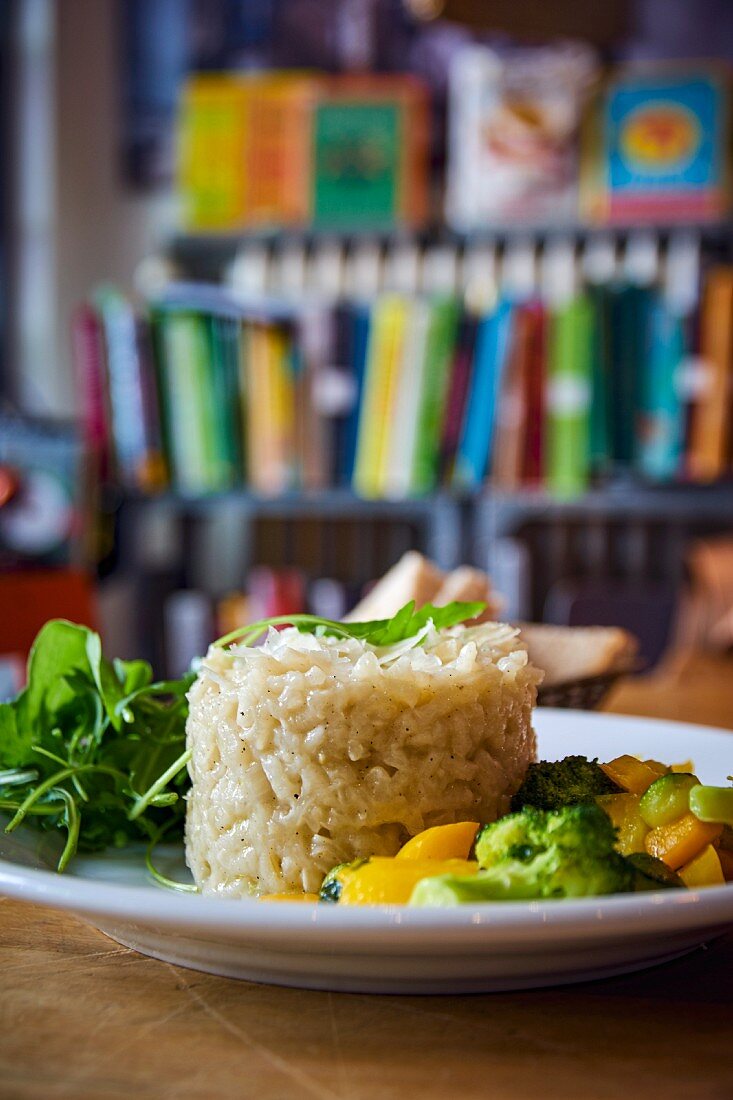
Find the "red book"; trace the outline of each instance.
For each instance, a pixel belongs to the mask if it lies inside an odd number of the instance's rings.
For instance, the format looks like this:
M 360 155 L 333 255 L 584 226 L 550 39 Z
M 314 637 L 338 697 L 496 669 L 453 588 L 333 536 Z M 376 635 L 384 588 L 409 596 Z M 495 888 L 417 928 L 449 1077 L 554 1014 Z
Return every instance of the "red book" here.
M 527 320 L 527 335 L 526 367 L 524 376 L 526 417 L 522 479 L 526 484 L 535 487 L 541 484 L 543 477 L 543 459 L 545 410 L 546 358 L 546 313 L 541 303 L 537 302 L 526 305 L 523 310 Z
M 72 353 L 83 437 L 88 451 L 100 476 L 105 478 L 110 470 L 111 438 L 111 420 L 108 399 L 108 391 L 104 339 L 101 322 L 95 310 L 87 304 L 81 304 L 72 314 Z

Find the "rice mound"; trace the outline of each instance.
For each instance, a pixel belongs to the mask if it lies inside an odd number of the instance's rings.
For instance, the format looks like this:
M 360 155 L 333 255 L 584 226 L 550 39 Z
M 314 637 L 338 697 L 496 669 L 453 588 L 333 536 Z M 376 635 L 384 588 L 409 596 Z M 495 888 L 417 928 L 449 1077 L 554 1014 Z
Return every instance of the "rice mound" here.
M 405 643 L 383 650 L 351 638 L 319 637 L 292 629 L 271 633 L 260 647 L 211 648 L 191 690 L 187 735 L 192 785 L 187 808 L 186 851 L 195 882 L 204 893 L 238 897 L 280 891 L 317 891 L 326 872 L 338 863 L 372 855 L 393 855 L 409 837 L 428 827 L 463 820 L 491 821 L 505 812 L 537 750 L 531 715 L 541 674 L 530 665 L 516 629 L 502 624 L 490 623 L 438 633 L 432 629 L 420 645 Z

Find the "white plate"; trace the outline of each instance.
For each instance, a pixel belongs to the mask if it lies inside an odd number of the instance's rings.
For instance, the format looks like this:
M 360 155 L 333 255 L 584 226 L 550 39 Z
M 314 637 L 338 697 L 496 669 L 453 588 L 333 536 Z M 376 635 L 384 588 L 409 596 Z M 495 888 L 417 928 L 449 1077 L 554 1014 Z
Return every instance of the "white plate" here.
M 313 904 L 288 904 L 213 899 L 168 892 L 147 881 L 140 852 L 126 852 L 77 860 L 63 876 L 45 869 L 37 833 L 30 830 L 0 840 L 0 893 L 74 912 L 125 945 L 169 962 L 232 977 L 318 989 L 389 993 L 475 992 L 524 988 L 586 980 L 646 967 L 675 957 L 721 933 L 733 922 L 733 885 L 692 892 L 675 890 L 571 901 L 469 905 L 454 909 L 410 909 L 402 906 L 353 908 Z M 544 709 L 536 713 L 540 757 L 551 760 L 574 752 L 609 759 L 625 751 L 670 762 L 692 758 L 702 781 L 722 783 L 733 771 L 733 734 L 704 727 L 584 712 Z

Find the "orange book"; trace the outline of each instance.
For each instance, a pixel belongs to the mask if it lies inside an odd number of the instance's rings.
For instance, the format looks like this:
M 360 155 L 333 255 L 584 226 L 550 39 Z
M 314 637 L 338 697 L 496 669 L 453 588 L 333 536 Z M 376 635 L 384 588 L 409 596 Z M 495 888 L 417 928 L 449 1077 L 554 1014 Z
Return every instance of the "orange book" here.
M 713 480 L 725 474 L 730 445 L 733 438 L 731 431 L 732 404 L 731 385 L 733 374 L 733 268 L 720 267 L 712 270 L 707 277 L 703 295 L 700 323 L 700 357 L 705 367 L 700 393 L 692 411 L 688 460 L 688 468 L 691 478 L 701 481 Z
M 248 183 L 247 206 L 247 222 L 258 225 L 303 224 L 308 217 L 308 178 L 310 158 L 310 107 L 316 85 L 313 78 L 283 73 L 251 79 L 248 110 L 247 177 Z

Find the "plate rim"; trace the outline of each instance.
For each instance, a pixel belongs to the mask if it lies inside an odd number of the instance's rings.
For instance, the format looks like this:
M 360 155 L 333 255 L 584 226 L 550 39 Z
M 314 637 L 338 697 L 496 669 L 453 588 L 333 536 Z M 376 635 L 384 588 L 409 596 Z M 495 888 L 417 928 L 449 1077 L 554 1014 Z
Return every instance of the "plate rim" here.
M 83 915 L 175 929 L 206 929 L 214 933 L 231 932 L 278 936 L 306 931 L 330 937 L 372 932 L 423 935 L 455 933 L 472 938 L 507 934 L 514 942 L 533 937 L 540 928 L 551 928 L 557 935 L 576 934 L 579 928 L 596 930 L 600 936 L 619 935 L 640 921 L 656 930 L 682 925 L 708 927 L 733 922 L 733 884 L 694 891 L 652 891 L 636 894 L 546 901 L 483 903 L 447 908 L 410 909 L 406 906 L 340 907 L 308 902 L 290 905 L 251 899 L 191 896 L 149 885 L 134 886 L 31 868 L 7 859 L 0 859 L 0 894 Z M 627 725 L 729 738 L 733 765 L 733 730 L 653 717 L 542 707 L 532 717 L 539 727 L 545 721 L 567 719 L 599 725 Z

